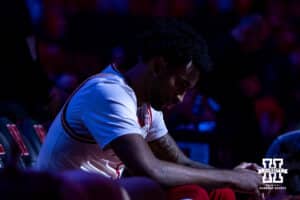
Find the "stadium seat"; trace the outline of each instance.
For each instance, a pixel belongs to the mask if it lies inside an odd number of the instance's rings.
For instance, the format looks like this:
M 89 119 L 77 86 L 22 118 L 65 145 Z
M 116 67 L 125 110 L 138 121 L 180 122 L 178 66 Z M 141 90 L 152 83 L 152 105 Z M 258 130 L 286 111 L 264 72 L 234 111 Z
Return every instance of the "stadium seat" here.
M 3 144 L 2 144 L 5 150 L 6 157 L 4 157 L 5 162 L 7 161 L 7 157 L 12 153 L 12 146 L 15 145 L 17 146 L 20 153 L 20 157 L 18 159 L 18 167 L 23 168 L 27 168 L 33 166 L 37 157 L 37 153 L 34 149 L 30 144 L 27 138 L 24 137 L 21 133 L 19 129 L 16 124 L 12 123 L 9 119 L 8 119 L 4 117 L 0 118 L 0 130 L 3 134 Z
M 0 169 L 4 168 L 6 166 L 7 160 L 7 155 L 9 144 L 8 140 L 5 138 L 3 133 L 1 131 L 0 134 Z
M 43 125 L 34 120 L 30 118 L 25 118 L 19 125 L 19 126 L 23 134 L 27 139 L 30 143 L 30 144 L 34 149 L 37 154 L 40 150 L 40 148 L 44 140 L 46 135 L 46 131 Z

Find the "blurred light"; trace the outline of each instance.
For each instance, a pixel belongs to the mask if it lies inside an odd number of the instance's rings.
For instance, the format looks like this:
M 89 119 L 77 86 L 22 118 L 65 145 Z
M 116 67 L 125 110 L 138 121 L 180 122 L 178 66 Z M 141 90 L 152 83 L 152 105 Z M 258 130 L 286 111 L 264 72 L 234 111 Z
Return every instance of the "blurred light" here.
M 214 121 L 202 121 L 204 122 L 199 122 L 198 125 L 198 131 L 201 132 L 210 132 L 214 131 L 214 130 L 216 126 L 216 122 Z

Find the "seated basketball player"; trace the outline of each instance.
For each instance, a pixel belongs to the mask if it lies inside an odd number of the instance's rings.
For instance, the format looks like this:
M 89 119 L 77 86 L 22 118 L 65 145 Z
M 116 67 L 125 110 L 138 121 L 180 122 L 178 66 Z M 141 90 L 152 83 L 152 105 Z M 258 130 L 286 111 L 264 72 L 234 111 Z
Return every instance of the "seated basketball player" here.
M 73 94 L 57 116 L 50 128 L 45 142 L 41 149 L 36 166 L 42 170 L 60 170 L 81 169 L 85 171 L 93 172 L 116 179 L 121 178 L 122 172 L 125 167 L 133 174 L 137 176 L 145 176 L 155 181 L 165 188 L 169 189 L 167 195 L 169 199 L 181 199 L 185 198 L 198 199 L 216 198 L 221 199 L 234 199 L 234 190 L 257 196 L 261 195 L 258 188 L 261 184 L 261 176 L 255 171 L 247 168 L 255 168 L 256 164 L 244 163 L 232 170 L 218 169 L 190 160 L 180 151 L 175 142 L 169 134 L 164 122 L 161 110 L 165 107 L 181 101 L 187 89 L 193 87 L 201 76 L 205 74 L 209 61 L 205 43 L 190 27 L 185 24 L 174 21 L 161 21 L 156 27 L 144 33 L 139 42 L 139 52 L 136 64 L 127 72 L 123 74 L 117 73 L 101 73 L 87 79 Z M 212 191 L 209 196 L 205 189 Z

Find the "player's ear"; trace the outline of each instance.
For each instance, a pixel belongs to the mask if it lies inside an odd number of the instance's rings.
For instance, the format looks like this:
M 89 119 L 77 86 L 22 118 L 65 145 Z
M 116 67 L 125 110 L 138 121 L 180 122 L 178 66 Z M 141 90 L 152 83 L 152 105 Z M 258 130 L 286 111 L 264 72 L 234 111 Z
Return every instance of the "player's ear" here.
M 157 56 L 155 57 L 154 57 L 151 63 L 151 69 L 154 76 L 158 76 L 164 72 L 166 70 L 167 64 L 166 59 L 161 56 Z

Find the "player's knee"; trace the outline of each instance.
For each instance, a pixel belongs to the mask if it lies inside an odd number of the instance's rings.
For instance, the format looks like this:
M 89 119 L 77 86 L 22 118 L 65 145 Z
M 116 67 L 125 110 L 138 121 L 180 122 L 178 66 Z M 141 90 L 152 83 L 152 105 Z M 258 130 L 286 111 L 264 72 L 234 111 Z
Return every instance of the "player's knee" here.
M 233 190 L 229 188 L 222 188 L 214 190 L 210 193 L 210 199 L 213 200 L 217 199 L 224 200 L 234 200 L 236 199 L 235 194 Z
M 197 185 L 182 185 L 184 186 L 179 186 L 172 188 L 168 191 L 167 199 L 170 200 L 179 200 L 183 199 L 202 200 L 209 200 L 208 194 L 206 190 L 201 187 Z

